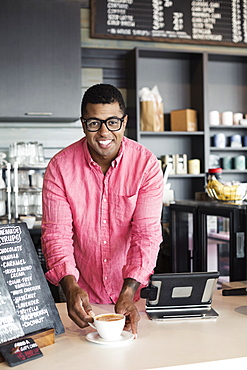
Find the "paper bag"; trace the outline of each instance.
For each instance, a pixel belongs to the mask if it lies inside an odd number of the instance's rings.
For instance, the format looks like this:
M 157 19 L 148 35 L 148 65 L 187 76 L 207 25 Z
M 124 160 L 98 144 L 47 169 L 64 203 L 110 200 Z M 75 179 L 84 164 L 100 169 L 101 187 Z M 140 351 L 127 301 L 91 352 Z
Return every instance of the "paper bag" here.
M 164 131 L 164 121 L 163 104 L 162 102 L 150 101 L 142 101 L 141 103 L 140 101 L 141 107 L 140 106 L 141 112 L 141 120 L 140 118 L 141 126 L 141 131 Z
M 157 86 L 153 86 L 152 90 L 146 87 L 142 88 L 139 92 L 140 104 L 140 125 L 141 131 L 164 131 L 164 118 L 162 98 L 161 97 Z

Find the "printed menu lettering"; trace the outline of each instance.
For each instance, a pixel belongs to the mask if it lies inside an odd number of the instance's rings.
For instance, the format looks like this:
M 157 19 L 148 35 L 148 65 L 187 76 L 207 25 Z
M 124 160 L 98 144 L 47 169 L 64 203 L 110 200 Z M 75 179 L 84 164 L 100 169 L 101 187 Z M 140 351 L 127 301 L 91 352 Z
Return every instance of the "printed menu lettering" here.
M 143 40 L 205 44 L 217 44 L 237 46 L 246 46 L 247 40 L 247 0 L 220 0 L 216 1 L 196 0 L 187 1 L 183 0 L 92 0 L 92 19 L 91 36 L 98 38 L 139 39 Z

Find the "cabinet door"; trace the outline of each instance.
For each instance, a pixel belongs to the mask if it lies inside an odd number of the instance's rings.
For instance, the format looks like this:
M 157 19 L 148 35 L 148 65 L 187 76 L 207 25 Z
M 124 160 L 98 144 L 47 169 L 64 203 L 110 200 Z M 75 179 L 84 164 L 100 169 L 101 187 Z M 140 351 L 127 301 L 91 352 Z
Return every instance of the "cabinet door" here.
M 0 9 L 0 46 L 1 50 L 0 67 L 0 120 L 17 120 L 73 120 L 79 118 L 81 89 L 80 76 L 80 5 L 74 2 L 34 0 L 1 0 Z

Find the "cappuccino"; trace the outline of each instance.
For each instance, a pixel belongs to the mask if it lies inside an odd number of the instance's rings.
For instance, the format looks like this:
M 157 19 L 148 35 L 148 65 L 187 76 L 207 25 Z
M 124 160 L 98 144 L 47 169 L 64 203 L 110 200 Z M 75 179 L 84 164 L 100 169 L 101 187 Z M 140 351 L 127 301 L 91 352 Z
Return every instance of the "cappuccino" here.
M 98 316 L 97 315 L 96 320 L 101 321 L 107 321 L 107 322 L 111 321 L 115 321 L 123 319 L 123 316 L 119 314 L 110 314 L 106 315 Z

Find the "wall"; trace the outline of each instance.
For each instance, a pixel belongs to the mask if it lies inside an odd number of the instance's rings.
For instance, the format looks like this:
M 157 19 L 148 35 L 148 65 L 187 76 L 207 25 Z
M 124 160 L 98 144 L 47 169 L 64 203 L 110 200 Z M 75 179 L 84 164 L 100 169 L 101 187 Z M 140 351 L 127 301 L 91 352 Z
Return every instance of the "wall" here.
M 126 97 L 126 73 L 125 56 L 127 52 L 135 47 L 150 47 L 176 49 L 225 51 L 229 52 L 238 53 L 238 51 L 247 55 L 247 48 L 214 47 L 206 46 L 154 42 L 122 40 L 96 39 L 90 38 L 90 0 L 71 0 L 81 2 L 81 39 L 82 61 L 81 77 L 82 95 L 86 88 L 93 84 L 102 82 L 113 83 L 120 89 L 124 97 Z M 45 156 L 47 160 L 53 156 L 58 151 L 73 142 L 80 139 L 83 135 L 80 122 L 79 120 L 72 123 L 25 123 L 21 122 L 4 123 L 0 123 L 0 151 L 8 152 L 9 143 L 20 141 L 37 141 L 43 143 L 45 150 Z M 78 119 L 80 115 L 80 107 L 78 107 Z

